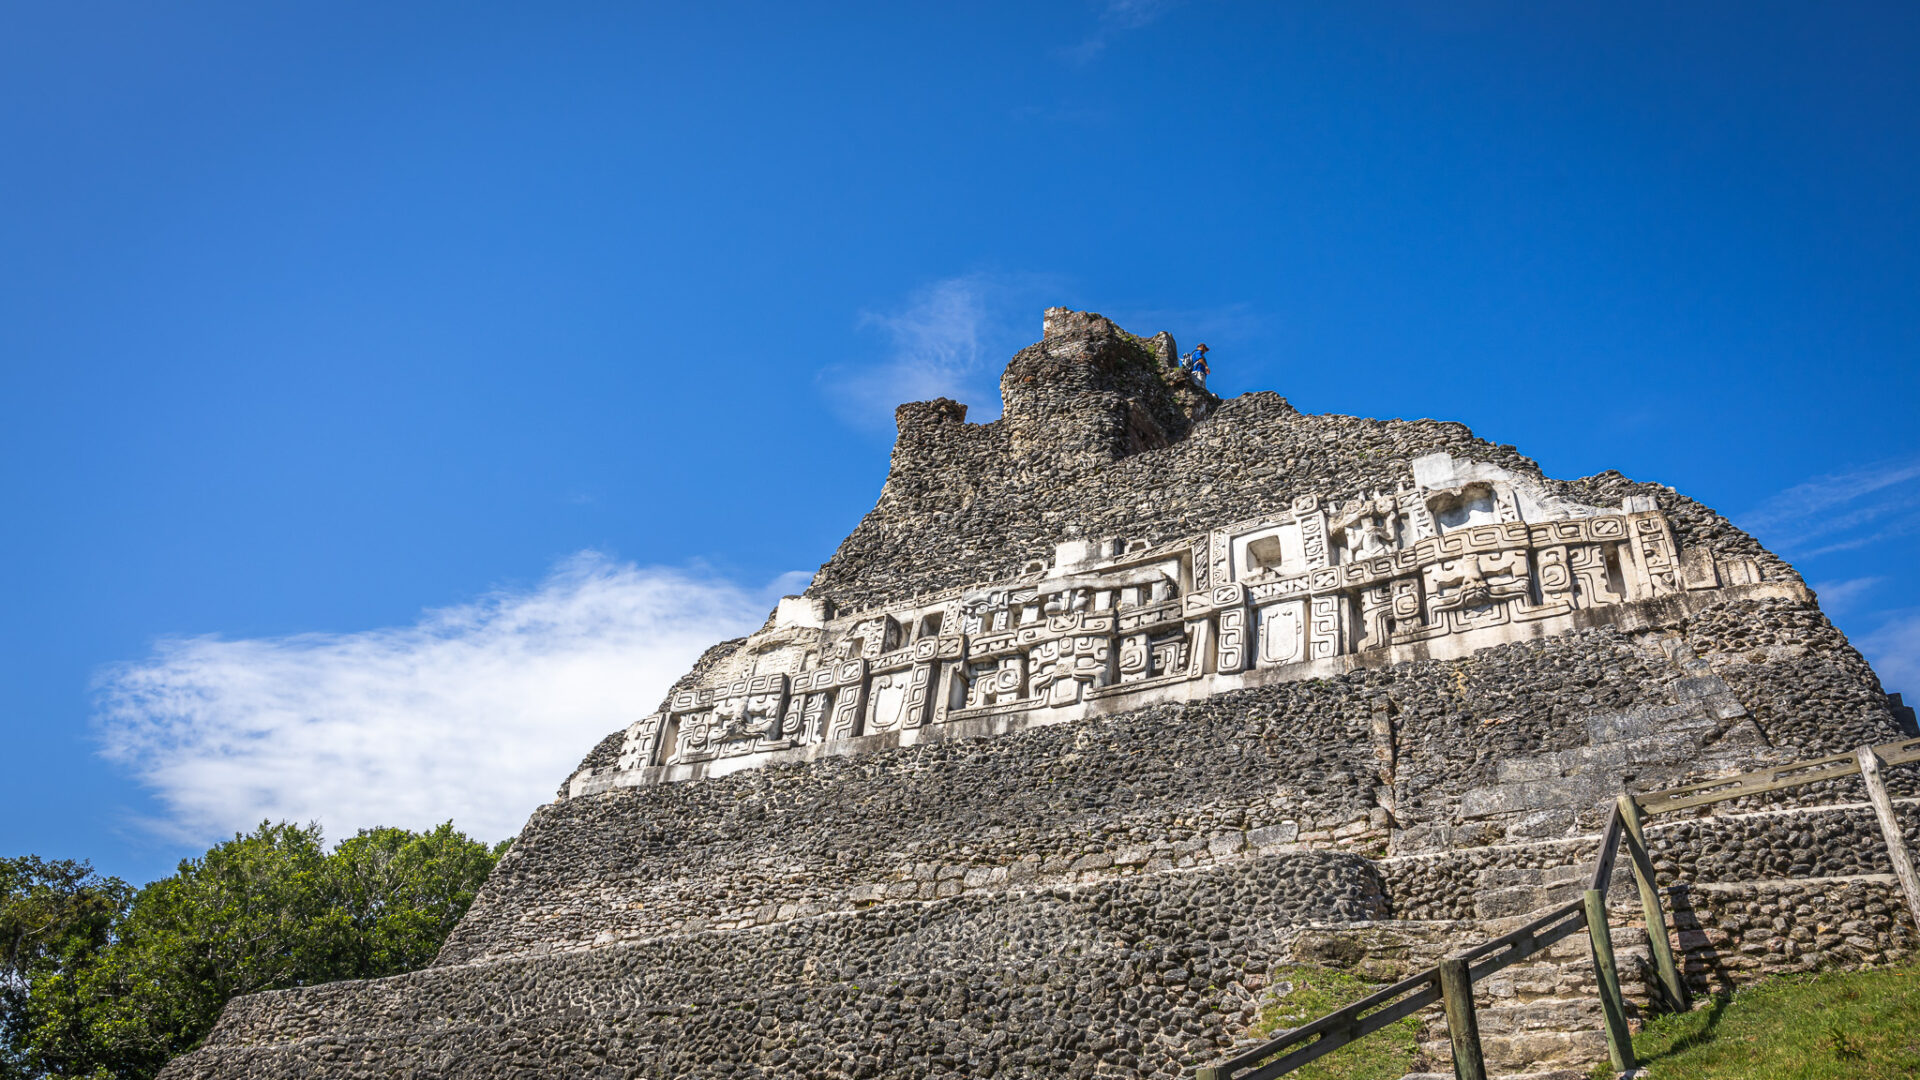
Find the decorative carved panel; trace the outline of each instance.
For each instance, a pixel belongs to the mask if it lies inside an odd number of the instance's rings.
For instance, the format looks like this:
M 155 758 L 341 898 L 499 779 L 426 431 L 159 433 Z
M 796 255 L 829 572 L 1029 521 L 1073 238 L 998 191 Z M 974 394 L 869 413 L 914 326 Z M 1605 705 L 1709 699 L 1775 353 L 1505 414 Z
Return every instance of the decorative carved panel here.
M 1106 685 L 1110 680 L 1111 639 L 1103 636 L 1082 635 L 1054 639 L 1040 643 L 1031 653 L 1032 671 L 1030 681 L 1033 694 L 1053 707 L 1079 702 L 1087 690 Z
M 1305 659 L 1305 602 L 1296 600 L 1267 606 L 1260 608 L 1257 632 L 1259 644 L 1259 661 L 1264 667 L 1296 663 Z
M 1755 561 L 1678 548 L 1670 525 L 1652 499 L 1635 497 L 1613 511 L 1574 503 L 1493 467 L 1437 455 L 1416 466 L 1413 485 L 1330 503 L 1304 495 L 1265 515 L 1145 551 L 1145 545 L 996 583 L 911 598 L 894 610 L 854 613 L 806 627 L 774 626 L 751 637 L 736 661 L 717 666 L 714 684 L 675 691 L 664 712 L 632 723 L 623 739 L 618 769 L 704 762 L 807 743 L 899 732 L 963 717 L 1072 707 L 1193 679 L 1313 662 L 1676 593 L 1758 584 L 1763 576 Z

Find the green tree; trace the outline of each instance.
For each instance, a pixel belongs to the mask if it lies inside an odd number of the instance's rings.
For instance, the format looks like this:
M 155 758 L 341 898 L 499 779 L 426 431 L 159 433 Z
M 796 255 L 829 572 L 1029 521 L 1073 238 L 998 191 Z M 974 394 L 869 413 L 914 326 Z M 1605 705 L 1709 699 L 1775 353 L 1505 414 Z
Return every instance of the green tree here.
M 7 969 L 6 1067 L 0 1077 L 86 1077 L 138 1079 L 153 1076 L 168 1059 L 201 1043 L 233 996 L 348 978 L 376 977 L 425 966 L 474 898 L 501 851 L 467 838 L 447 823 L 425 834 L 390 828 L 365 830 L 328 854 L 317 825 L 267 824 L 222 843 L 135 893 L 111 879 L 87 879 L 84 864 L 31 863 L 42 890 L 79 889 L 73 882 L 92 880 L 108 906 L 90 899 L 93 922 L 70 916 L 62 961 L 34 960 Z M 37 927 L 48 920 L 22 901 L 18 924 Z
M 85 1075 L 89 1071 L 91 1043 L 79 1004 L 85 972 L 111 940 L 113 927 L 125 916 L 134 891 L 119 879 L 97 875 L 86 862 L 50 861 L 29 856 L 0 859 L 0 1078 Z
M 341 843 L 328 859 L 327 911 L 316 928 L 316 937 L 330 943 L 329 972 L 336 978 L 368 978 L 416 970 L 429 964 L 452 929 L 467 910 L 498 857 L 498 852 L 455 831 L 449 821 L 424 834 L 391 827 L 367 830 Z
M 121 1076 L 151 1076 L 167 1059 L 196 1045 L 211 1028 L 225 1002 L 236 995 L 300 985 L 326 969 L 327 944 L 316 939 L 315 927 L 325 920 L 329 876 L 319 827 L 264 823 L 255 831 L 217 845 L 200 858 L 184 860 L 174 875 L 141 888 L 111 944 L 89 971 L 85 996 L 88 1025 L 100 1056 L 96 1063 Z

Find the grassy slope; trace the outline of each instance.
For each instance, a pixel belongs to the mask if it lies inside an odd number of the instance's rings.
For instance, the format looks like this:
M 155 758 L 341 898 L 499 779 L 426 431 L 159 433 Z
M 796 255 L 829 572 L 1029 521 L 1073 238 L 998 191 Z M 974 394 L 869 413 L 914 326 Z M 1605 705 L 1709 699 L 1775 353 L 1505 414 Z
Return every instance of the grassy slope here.
M 1895 969 L 1774 978 L 1729 997 L 1717 998 L 1687 1014 L 1656 1019 L 1633 1041 L 1646 1075 L 1655 1080 L 1887 1080 L 1920 1077 L 1920 964 Z M 1595 1077 L 1610 1075 L 1603 1066 L 1595 1070 Z
M 1774 978 L 1729 997 L 1716 998 L 1687 1014 L 1656 1019 L 1633 1040 L 1646 1078 L 1653 1080 L 1907 1080 L 1920 1077 L 1920 963 L 1891 969 Z M 1305 1022 L 1380 988 L 1343 971 L 1298 964 L 1279 972 L 1252 1034 L 1264 1036 Z M 1448 1069 L 1447 1064 L 1423 1062 L 1417 1048 L 1418 1021 L 1409 1018 L 1290 1074 L 1305 1080 L 1397 1080 L 1413 1068 Z M 1595 1079 L 1612 1076 L 1602 1064 L 1593 1070 Z
M 1277 972 L 1274 986 L 1251 1033 L 1262 1038 L 1305 1023 L 1382 988 L 1344 971 L 1307 965 L 1295 965 Z M 1419 1063 L 1417 1043 L 1420 1021 L 1409 1017 L 1311 1063 L 1289 1075 L 1304 1080 L 1398 1080 Z

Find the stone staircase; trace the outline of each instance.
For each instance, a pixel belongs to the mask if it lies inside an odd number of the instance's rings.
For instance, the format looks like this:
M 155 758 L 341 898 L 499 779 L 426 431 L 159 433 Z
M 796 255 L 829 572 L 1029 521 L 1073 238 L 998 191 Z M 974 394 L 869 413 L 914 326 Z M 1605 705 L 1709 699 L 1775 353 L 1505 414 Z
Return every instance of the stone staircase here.
M 1875 966 L 1898 961 L 1920 949 L 1920 937 L 1873 824 L 1868 804 L 1843 799 L 1664 822 L 1646 830 L 1683 975 L 1697 1002 L 1769 975 Z M 1495 845 L 1469 853 L 1479 868 L 1447 878 L 1462 896 L 1412 895 L 1408 890 L 1436 881 L 1433 873 L 1396 874 L 1396 868 L 1463 859 L 1467 852 L 1379 859 L 1397 907 L 1471 909 L 1471 919 L 1394 918 L 1311 931 L 1296 942 L 1294 959 L 1351 967 L 1383 982 L 1400 978 L 1525 924 L 1538 913 L 1578 899 L 1587 885 L 1598 834 L 1566 840 Z M 1607 1058 L 1602 1011 L 1587 939 L 1578 933 L 1475 984 L 1477 1019 L 1489 1075 L 1527 1080 L 1584 1080 L 1593 1064 Z M 1636 890 L 1627 867 L 1620 865 L 1607 896 L 1610 934 L 1630 1024 L 1636 1030 L 1646 1018 L 1657 981 Z M 1421 1048 L 1430 1068 L 1446 1067 L 1451 1055 L 1445 1021 L 1437 1004 L 1423 1013 Z M 1920 847 L 1920 797 L 1894 800 L 1909 846 Z M 1408 1080 L 1453 1076 L 1449 1071 L 1411 1074 Z

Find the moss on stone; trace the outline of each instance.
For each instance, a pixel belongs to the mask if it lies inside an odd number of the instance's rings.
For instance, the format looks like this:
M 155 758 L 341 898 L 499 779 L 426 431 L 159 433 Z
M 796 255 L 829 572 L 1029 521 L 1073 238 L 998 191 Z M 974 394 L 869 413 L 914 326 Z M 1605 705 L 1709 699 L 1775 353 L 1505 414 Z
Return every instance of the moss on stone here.
M 1251 1034 L 1263 1038 L 1273 1037 L 1375 992 L 1381 988 L 1344 970 L 1308 965 L 1289 965 L 1274 972 L 1274 985 L 1261 1007 Z M 1290 1074 L 1303 1080 L 1396 1080 L 1417 1068 L 1421 1056 L 1418 1044 L 1420 1021 L 1409 1016 L 1359 1041 L 1342 1048 Z

